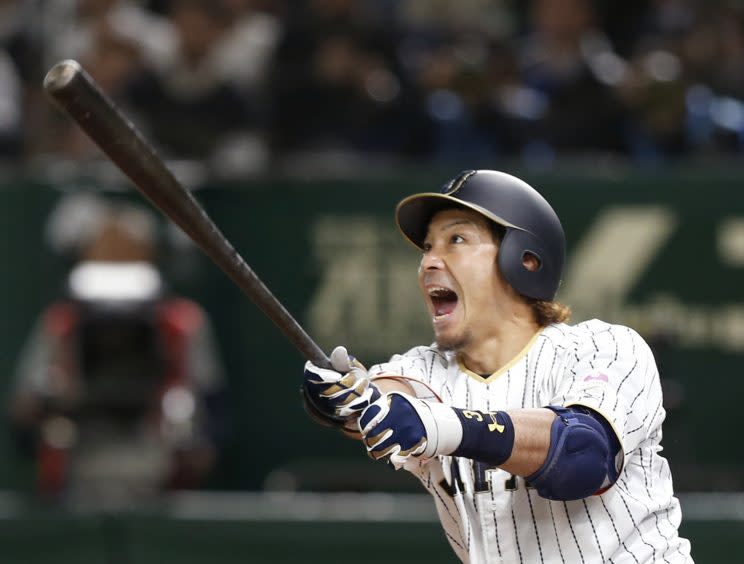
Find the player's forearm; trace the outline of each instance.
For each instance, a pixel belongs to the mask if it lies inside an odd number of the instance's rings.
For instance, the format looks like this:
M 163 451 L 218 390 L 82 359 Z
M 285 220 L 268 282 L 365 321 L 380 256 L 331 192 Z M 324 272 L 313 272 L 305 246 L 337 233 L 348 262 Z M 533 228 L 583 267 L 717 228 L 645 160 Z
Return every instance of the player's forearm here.
M 484 412 L 457 408 L 446 408 L 442 407 L 432 408 L 438 422 L 437 434 L 450 439 L 443 441 L 438 437 L 437 453 L 466 458 L 504 469 L 510 473 L 526 477 L 538 471 L 544 463 L 550 450 L 552 424 L 555 419 L 554 411 L 542 408 L 518 409 L 507 411 Z M 456 417 L 446 417 L 450 410 Z M 445 445 L 451 448 L 445 451 Z
M 526 478 L 537 490 L 540 496 L 550 499 L 573 500 L 591 495 L 615 481 L 618 471 L 616 460 L 620 445 L 603 423 L 604 419 L 588 408 L 552 406 L 544 409 L 519 409 L 508 412 L 491 412 L 485 413 L 452 409 L 457 414 L 462 431 L 460 435 L 451 431 L 458 426 L 451 424 L 445 425 L 447 431 L 438 435 L 455 438 L 442 444 L 459 444 L 451 451 L 438 450 L 440 454 L 450 454 L 484 462 Z
M 620 444 L 613 445 L 600 415 L 587 408 L 554 406 L 546 408 L 486 412 L 452 407 L 440 402 L 425 401 L 395 390 L 382 396 L 363 411 L 359 419 L 361 435 L 371 457 L 378 459 L 387 459 L 397 468 L 404 467 L 411 457 L 432 458 L 439 455 L 447 455 L 474 460 L 525 477 L 543 498 L 562 500 L 575 500 L 591 495 L 617 477 L 616 456 Z
M 537 471 L 543 465 L 549 450 L 551 425 L 555 417 L 554 412 L 541 408 L 527 408 L 508 411 L 514 431 L 510 457 L 500 467 L 509 472 L 521 476 L 527 476 Z M 383 379 L 374 381 L 382 394 L 395 391 L 415 395 L 411 387 L 404 381 L 397 379 Z M 474 412 L 463 410 L 458 410 L 465 413 L 467 422 L 477 424 L 482 421 L 489 422 L 488 417 L 481 419 Z M 488 432 L 484 441 L 502 441 L 507 438 L 502 434 L 497 432 Z M 484 451 L 490 450 L 486 444 L 480 444 Z
M 547 409 L 540 408 L 536 409 L 520 409 L 507 411 L 514 427 L 514 441 L 511 456 L 500 467 L 506 471 L 519 476 L 529 476 L 538 470 L 544 463 L 548 453 L 550 445 L 551 425 L 556 416 L 554 412 Z

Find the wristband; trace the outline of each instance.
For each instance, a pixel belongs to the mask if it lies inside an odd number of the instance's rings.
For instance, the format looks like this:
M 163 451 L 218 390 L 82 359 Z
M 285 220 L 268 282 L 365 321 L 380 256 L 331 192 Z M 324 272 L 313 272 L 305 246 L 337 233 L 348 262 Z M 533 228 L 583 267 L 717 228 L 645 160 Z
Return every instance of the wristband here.
M 514 430 L 512 420 L 505 411 L 485 412 L 452 408 L 461 422 L 462 428 L 462 439 L 458 447 L 452 452 L 452 456 L 458 456 L 487 463 L 494 466 L 499 466 L 508 460 L 511 455 L 514 442 Z

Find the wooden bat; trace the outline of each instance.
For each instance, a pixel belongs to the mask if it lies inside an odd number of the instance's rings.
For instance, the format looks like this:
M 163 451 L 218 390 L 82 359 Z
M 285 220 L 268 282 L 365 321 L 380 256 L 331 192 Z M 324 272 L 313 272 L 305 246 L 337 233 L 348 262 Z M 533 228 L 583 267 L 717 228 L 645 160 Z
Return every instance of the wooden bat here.
M 319 367 L 332 368 L 328 357 L 264 284 L 233 247 L 195 199 L 177 180 L 152 147 L 85 70 L 75 60 L 65 60 L 53 65 L 44 79 L 44 89 L 64 112 L 71 116 L 104 153 L 132 180 L 138 190 L 168 217 L 183 229 L 190 237 L 236 284 L 284 334 L 291 343 L 309 360 Z

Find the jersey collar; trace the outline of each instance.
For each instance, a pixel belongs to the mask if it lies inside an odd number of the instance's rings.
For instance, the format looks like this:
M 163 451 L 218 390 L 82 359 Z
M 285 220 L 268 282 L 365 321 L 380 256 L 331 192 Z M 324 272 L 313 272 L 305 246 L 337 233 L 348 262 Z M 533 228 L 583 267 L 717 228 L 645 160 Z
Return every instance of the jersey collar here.
M 523 358 L 527 355 L 537 338 L 545 328 L 541 327 L 530 339 L 520 352 L 519 352 L 508 362 L 502 367 L 490 375 L 485 376 L 475 373 L 466 367 L 459 353 L 456 356 L 459 367 L 461 371 L 480 383 L 489 384 L 508 371 Z

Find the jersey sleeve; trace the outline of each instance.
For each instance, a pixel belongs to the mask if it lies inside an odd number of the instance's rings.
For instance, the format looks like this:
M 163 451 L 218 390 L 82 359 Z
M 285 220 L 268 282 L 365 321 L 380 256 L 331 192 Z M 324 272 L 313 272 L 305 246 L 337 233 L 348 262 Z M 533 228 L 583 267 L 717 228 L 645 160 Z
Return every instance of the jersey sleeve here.
M 610 424 L 620 443 L 622 452 L 626 457 L 660 425 L 664 418 L 661 389 L 657 367 L 652 353 L 646 342 L 632 329 L 618 325 L 612 325 L 594 320 L 580 325 L 574 348 L 569 351 L 564 371 L 558 378 L 551 404 L 564 406 L 579 405 L 587 407 L 600 414 Z M 622 460 L 618 460 L 618 466 L 622 466 Z
M 434 390 L 435 381 L 441 379 L 446 371 L 447 361 L 443 354 L 432 347 L 418 346 L 402 354 L 397 354 L 392 357 L 389 362 L 375 365 L 370 368 L 368 372 L 371 380 L 390 378 L 405 381 L 413 390 L 416 396 L 421 399 L 442 402 L 441 398 Z

